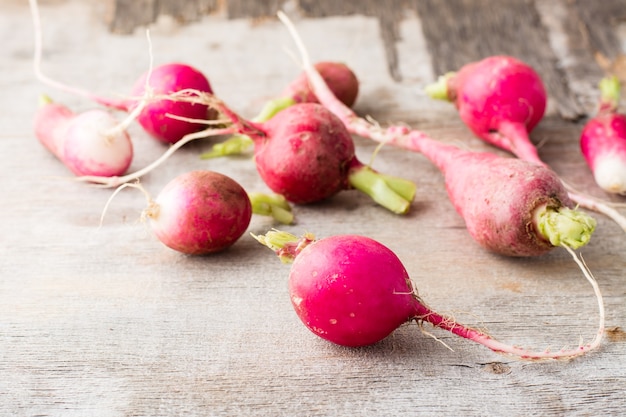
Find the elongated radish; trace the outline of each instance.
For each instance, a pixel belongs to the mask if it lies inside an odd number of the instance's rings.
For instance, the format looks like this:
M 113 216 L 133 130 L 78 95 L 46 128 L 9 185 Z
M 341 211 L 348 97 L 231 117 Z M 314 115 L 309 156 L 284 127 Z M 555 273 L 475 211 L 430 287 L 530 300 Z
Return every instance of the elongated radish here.
M 179 175 L 168 183 L 154 200 L 143 187 L 135 183 L 125 183 L 114 192 L 105 207 L 105 212 L 113 197 L 124 187 L 134 187 L 140 189 L 145 195 L 148 203 L 142 214 L 142 218 L 148 220 L 154 233 L 161 242 L 172 249 L 189 255 L 201 255 L 221 251 L 233 245 L 243 234 L 249 226 L 252 214 L 259 207 L 260 214 L 271 215 L 288 225 L 293 219 L 289 205 L 278 197 L 266 196 L 257 193 L 251 198 L 240 184 L 228 176 L 216 172 L 204 170 L 196 170 Z M 277 211 L 272 212 L 272 207 L 276 207 Z
M 314 65 L 336 97 L 350 108 L 354 103 L 358 94 L 359 86 L 358 79 L 352 70 L 346 65 L 340 62 L 322 61 Z M 310 87 L 306 74 L 302 72 L 297 78 L 290 83 L 278 97 L 267 102 L 260 113 L 251 120 L 255 122 L 264 122 L 268 120 L 280 111 L 296 103 L 317 103 L 318 101 Z M 240 154 L 253 145 L 252 139 L 244 135 L 236 135 L 221 143 L 215 144 L 210 151 L 200 155 L 203 159 Z
M 593 340 L 589 343 L 570 349 L 535 351 L 505 344 L 478 330 L 470 328 L 434 311 L 420 299 L 402 262 L 389 248 L 368 237 L 356 235 L 339 235 L 317 240 L 310 233 L 300 238 L 285 232 L 272 231 L 255 239 L 275 251 L 283 262 L 293 262 L 289 276 L 289 293 L 294 310 L 303 323 L 316 335 L 335 344 L 352 347 L 366 346 L 382 340 L 403 324 L 413 321 L 428 323 L 485 346 L 493 351 L 525 360 L 570 359 L 587 353 L 600 346 L 604 330 L 604 310 L 602 296 L 594 277 L 579 263 L 594 290 L 599 305 L 599 327 Z
M 451 72 L 439 78 L 438 82 L 427 87 L 427 91 L 432 97 L 451 101 L 455 104 L 462 120 L 478 137 L 513 154 L 522 159 L 538 164 L 546 165 L 539 157 L 536 147 L 529 138 L 529 134 L 542 118 L 546 107 L 547 95 L 541 78 L 529 65 L 513 57 L 500 55 L 490 57 L 466 65 L 457 72 Z M 614 209 L 598 200 L 575 191 L 569 184 L 564 184 L 572 200 L 580 206 L 607 215 L 626 232 L 626 218 Z
M 582 153 L 594 176 L 596 183 L 604 190 L 610 193 L 626 194 L 626 115 L 618 113 L 618 109 L 620 94 L 620 82 L 616 76 L 603 78 L 600 83 L 600 93 L 599 108 L 597 114 L 585 124 L 580 137 L 580 146 Z
M 129 135 L 123 130 L 116 129 L 119 124 L 107 111 L 95 109 L 76 114 L 66 106 L 53 102 L 48 96 L 42 96 L 40 106 L 34 118 L 34 128 L 36 136 L 41 143 L 70 169 L 77 176 L 92 175 L 108 177 L 121 175 L 127 170 L 131 163 L 133 155 L 133 147 Z
M 158 97 L 182 90 L 190 89 L 212 93 L 212 88 L 207 78 L 197 69 L 187 64 L 179 63 L 168 63 L 153 68 L 151 64 L 149 69 L 135 82 L 128 98 L 116 99 L 108 98 L 86 90 L 68 85 L 50 78 L 42 72 L 41 67 L 43 43 L 38 5 L 36 0 L 29 0 L 33 21 L 35 36 L 34 70 L 37 77 L 43 83 L 66 92 L 82 96 L 108 107 L 129 112 L 127 120 L 120 127 L 125 128 L 131 121 L 136 119 L 147 132 L 160 141 L 171 144 L 176 142 L 186 135 L 203 129 L 204 125 L 191 122 L 171 117 L 172 115 L 190 119 L 211 119 L 216 116 L 215 112 L 201 104 L 178 102 Z
M 377 172 L 357 159 L 352 138 L 341 121 L 322 105 L 315 103 L 301 103 L 288 107 L 266 122 L 256 123 L 243 119 L 215 96 L 197 91 L 185 91 L 186 95 L 180 94 L 171 99 L 186 100 L 196 103 L 208 104 L 230 121 L 231 126 L 221 129 L 213 129 L 189 135 L 171 147 L 159 160 L 137 173 L 118 178 L 102 178 L 87 176 L 80 179 L 108 186 L 116 186 L 120 183 L 137 178 L 155 168 L 176 150 L 190 141 L 210 135 L 239 133 L 251 137 L 255 145 L 255 163 L 260 176 L 273 192 L 284 196 L 290 203 L 305 204 L 321 201 L 343 190 L 356 189 L 368 195 L 379 204 L 395 213 L 402 214 L 408 211 L 415 194 L 415 184 L 410 181 Z
M 352 110 L 336 99 L 323 80 L 310 64 L 306 50 L 290 20 L 282 13 L 278 15 L 290 31 L 300 50 L 304 67 L 310 79 L 316 95 L 321 102 L 344 122 L 350 132 L 384 143 L 390 144 L 421 153 L 433 162 L 444 175 L 449 198 L 465 222 L 470 235 L 481 245 L 491 251 L 508 256 L 533 256 L 542 254 L 557 246 L 578 248 L 588 243 L 595 228 L 595 220 L 583 212 L 574 209 L 568 194 L 554 172 L 544 165 L 518 159 L 501 157 L 487 152 L 480 153 L 464 150 L 435 141 L 422 132 L 402 126 L 381 127 L 370 119 L 366 120 L 357 116 Z

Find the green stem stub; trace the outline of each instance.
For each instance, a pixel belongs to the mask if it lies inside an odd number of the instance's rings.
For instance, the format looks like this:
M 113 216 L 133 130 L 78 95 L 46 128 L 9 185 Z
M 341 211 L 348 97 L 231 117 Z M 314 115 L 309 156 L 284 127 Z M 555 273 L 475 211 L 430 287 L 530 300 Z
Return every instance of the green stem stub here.
M 600 93 L 601 95 L 600 100 L 600 104 L 601 110 L 611 111 L 615 111 L 618 107 L 620 98 L 620 84 L 619 80 L 617 76 L 610 76 L 602 79 L 599 84 Z
M 576 210 L 563 207 L 556 208 L 545 206 L 535 211 L 536 221 L 538 232 L 554 246 L 561 246 L 565 245 L 573 249 L 577 249 L 587 244 L 590 240 L 596 226 L 596 220 L 592 217 L 583 212 Z
M 253 193 L 248 194 L 252 207 L 253 213 L 272 217 L 279 222 L 283 224 L 292 224 L 294 219 L 290 204 L 287 201 L 283 196 L 277 194 L 271 195 L 260 193 Z
M 290 233 L 274 229 L 269 231 L 264 235 L 252 235 L 257 241 L 275 252 L 283 263 L 291 263 L 299 253 L 307 246 L 315 241 L 315 236 L 310 233 L 306 233 L 300 238 Z
M 377 203 L 391 211 L 397 214 L 403 214 L 407 213 L 409 209 L 416 192 L 416 185 L 412 182 L 408 180 L 396 177 L 381 174 L 364 165 L 360 165 L 352 170 L 349 175 L 349 182 L 352 187 L 368 195 Z
M 240 155 L 253 145 L 253 140 L 249 136 L 243 135 L 235 135 L 220 143 L 215 144 L 209 152 L 202 153 L 200 156 L 201 159 L 208 159 L 226 156 L 236 155 Z
M 267 121 L 273 117 L 278 113 L 284 109 L 296 104 L 296 102 L 293 98 L 289 97 L 281 97 L 271 100 L 266 103 L 261 111 L 257 116 L 252 119 L 255 122 L 263 122 Z
M 445 74 L 440 76 L 439 76 L 436 82 L 428 85 L 425 87 L 425 91 L 431 98 L 440 100 L 451 101 L 451 97 L 449 96 L 448 83 L 449 79 L 455 75 L 455 72 L 449 72 Z

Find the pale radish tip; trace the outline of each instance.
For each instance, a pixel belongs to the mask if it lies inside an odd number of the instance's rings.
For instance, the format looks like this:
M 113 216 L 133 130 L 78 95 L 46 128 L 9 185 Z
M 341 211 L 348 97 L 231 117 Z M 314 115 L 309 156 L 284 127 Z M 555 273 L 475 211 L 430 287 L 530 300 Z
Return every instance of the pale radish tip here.
M 450 98 L 448 84 L 449 79 L 455 75 L 455 72 L 449 72 L 445 74 L 438 77 L 437 81 L 426 86 L 424 89 L 427 95 L 434 99 L 442 100 L 446 101 L 450 101 Z

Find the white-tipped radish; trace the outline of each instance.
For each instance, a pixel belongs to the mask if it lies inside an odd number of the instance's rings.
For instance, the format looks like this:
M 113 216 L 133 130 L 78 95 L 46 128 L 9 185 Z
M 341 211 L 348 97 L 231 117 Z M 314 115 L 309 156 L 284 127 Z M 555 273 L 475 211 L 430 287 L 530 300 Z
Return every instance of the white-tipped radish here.
M 598 113 L 586 123 L 581 133 L 580 142 L 581 151 L 594 176 L 596 183 L 604 190 L 610 193 L 626 194 L 626 116 L 617 112 L 620 94 L 620 83 L 616 76 L 603 78 L 600 83 L 600 90 L 601 94 Z
M 130 166 L 133 156 L 133 147 L 129 135 L 123 130 L 117 129 L 118 123 L 107 111 L 95 109 L 76 114 L 64 105 L 52 102 L 48 97 L 42 97 L 41 105 L 34 118 L 34 128 L 36 136 L 41 143 L 70 169 L 74 174 L 79 176 L 92 175 L 106 177 L 122 175 Z

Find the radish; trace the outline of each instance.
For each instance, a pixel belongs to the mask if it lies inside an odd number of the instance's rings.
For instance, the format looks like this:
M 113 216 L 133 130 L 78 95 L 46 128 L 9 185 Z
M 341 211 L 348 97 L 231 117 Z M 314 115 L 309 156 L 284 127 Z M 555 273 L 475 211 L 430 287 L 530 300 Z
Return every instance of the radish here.
M 554 172 L 544 165 L 517 159 L 501 157 L 491 153 L 467 151 L 435 141 L 421 132 L 402 126 L 394 126 L 384 129 L 373 121 L 358 117 L 352 110 L 336 99 L 323 80 L 310 64 L 306 50 L 293 25 L 283 13 L 279 11 L 279 17 L 288 28 L 300 50 L 304 67 L 310 79 L 316 95 L 321 102 L 344 122 L 350 132 L 384 143 L 390 144 L 421 153 L 437 166 L 444 175 L 449 198 L 465 222 L 469 232 L 476 242 L 490 251 L 509 256 L 535 256 L 543 254 L 557 246 L 577 249 L 588 243 L 596 225 L 595 219 L 575 209 L 563 185 Z
M 65 106 L 54 102 L 47 96 L 42 96 L 41 105 L 34 118 L 34 128 L 36 136 L 41 143 L 76 175 L 94 175 L 108 177 L 121 175 L 127 170 L 131 163 L 133 155 L 133 147 L 129 135 L 122 129 L 118 129 L 119 124 L 108 112 L 98 109 L 89 110 L 78 115 Z
M 117 178 L 86 176 L 78 180 L 94 182 L 110 187 L 138 178 L 156 167 L 182 146 L 190 141 L 211 135 L 239 133 L 251 137 L 255 145 L 255 163 L 260 176 L 272 191 L 285 197 L 290 203 L 307 204 L 324 200 L 343 190 L 356 189 L 368 195 L 379 204 L 395 213 L 403 214 L 408 211 L 415 194 L 415 184 L 410 181 L 377 172 L 357 159 L 352 138 L 341 121 L 322 105 L 315 103 L 301 103 L 288 107 L 266 122 L 256 123 L 243 119 L 215 96 L 198 91 L 182 91 L 171 96 L 171 99 L 207 104 L 230 120 L 230 126 L 219 129 L 212 129 L 188 135 L 168 149 L 158 160 L 138 172 Z
M 358 94 L 359 85 L 357 77 L 348 66 L 339 62 L 323 61 L 315 64 L 314 66 L 324 79 L 337 98 L 349 107 L 353 105 Z M 306 74 L 302 72 L 298 77 L 290 83 L 278 97 L 266 103 L 262 111 L 251 121 L 258 122 L 265 122 L 285 108 L 297 103 L 319 103 L 310 87 Z M 213 146 L 212 150 L 201 155 L 202 159 L 207 159 L 221 156 L 241 154 L 249 147 L 253 145 L 252 139 L 244 135 L 236 135 L 223 142 Z
M 187 89 L 192 89 L 208 93 L 213 93 L 209 80 L 197 69 L 189 65 L 181 63 L 168 63 L 154 68 L 141 75 L 132 88 L 130 96 L 135 98 L 116 101 L 101 97 L 91 97 L 96 101 L 104 105 L 129 112 L 131 112 L 141 104 L 141 97 L 149 97 L 148 101 L 137 116 L 137 120 L 144 130 L 160 141 L 166 143 L 175 143 L 186 135 L 203 129 L 204 125 L 172 117 L 177 116 L 190 119 L 212 120 L 216 117 L 215 113 L 205 105 L 169 100 L 165 98 L 159 100 L 158 96 L 168 94 Z
M 115 191 L 105 206 L 105 212 L 113 197 L 123 188 L 132 187 L 140 189 L 146 197 L 148 203 L 142 214 L 142 219 L 148 219 L 154 233 L 161 242 L 172 249 L 189 255 L 200 255 L 222 251 L 231 246 L 239 239 L 249 226 L 252 214 L 260 203 L 261 214 L 272 215 L 284 223 L 291 223 L 290 206 L 278 197 L 266 196 L 257 194 L 251 199 L 241 185 L 231 178 L 217 172 L 202 170 L 196 170 L 179 175 L 166 185 L 154 200 L 143 187 L 135 183 L 125 183 Z M 273 213 L 272 207 L 277 208 Z
M 547 95 L 541 78 L 530 66 L 519 60 L 510 56 L 498 55 L 465 65 L 457 72 L 451 72 L 439 78 L 438 82 L 427 87 L 426 91 L 434 98 L 448 100 L 454 103 L 463 122 L 481 139 L 512 153 L 520 158 L 537 164 L 546 165 L 540 158 L 536 148 L 529 138 L 529 134 L 542 118 L 546 107 Z M 626 219 L 614 209 L 590 197 L 578 193 L 569 184 L 564 184 L 568 191 L 571 199 L 580 206 L 603 214 L 615 221 L 626 232 Z
M 128 118 L 120 127 L 126 128 L 132 120 L 136 119 L 146 132 L 162 142 L 171 144 L 176 142 L 186 135 L 203 129 L 203 125 L 171 117 L 176 116 L 188 119 L 213 119 L 217 115 L 205 105 L 182 102 L 178 102 L 158 97 L 185 89 L 190 89 L 212 93 L 211 85 L 205 76 L 197 69 L 189 65 L 180 63 L 168 63 L 154 68 L 150 67 L 135 83 L 128 98 L 117 100 L 100 96 L 91 92 L 63 84 L 44 75 L 41 70 L 42 50 L 42 43 L 41 25 L 38 7 L 36 0 L 29 0 L 34 25 L 35 41 L 34 68 L 35 74 L 40 81 L 55 88 L 88 98 L 98 103 L 114 109 L 130 112 Z
M 315 240 L 313 235 L 307 234 L 300 238 L 285 232 L 272 231 L 255 239 L 275 251 L 283 262 L 293 262 L 289 276 L 289 293 L 294 310 L 306 327 L 319 337 L 341 346 L 356 347 L 374 344 L 384 339 L 401 325 L 412 321 L 428 323 L 483 345 L 496 352 L 526 360 L 569 359 L 588 353 L 600 346 L 604 330 L 604 311 L 601 293 L 594 278 L 583 265 L 579 264 L 593 288 L 598 301 L 599 311 L 599 325 L 596 335 L 590 343 L 571 349 L 534 351 L 501 343 L 482 332 L 459 323 L 432 310 L 420 299 L 402 262 L 389 248 L 368 237 L 356 235 L 341 235 Z
M 594 176 L 596 183 L 604 190 L 610 193 L 626 194 L 626 115 L 618 113 L 617 109 L 619 104 L 620 92 L 620 86 L 619 79 L 615 76 L 602 79 L 600 83 L 600 90 L 601 94 L 598 114 L 586 123 L 581 133 L 580 142 L 581 151 Z

